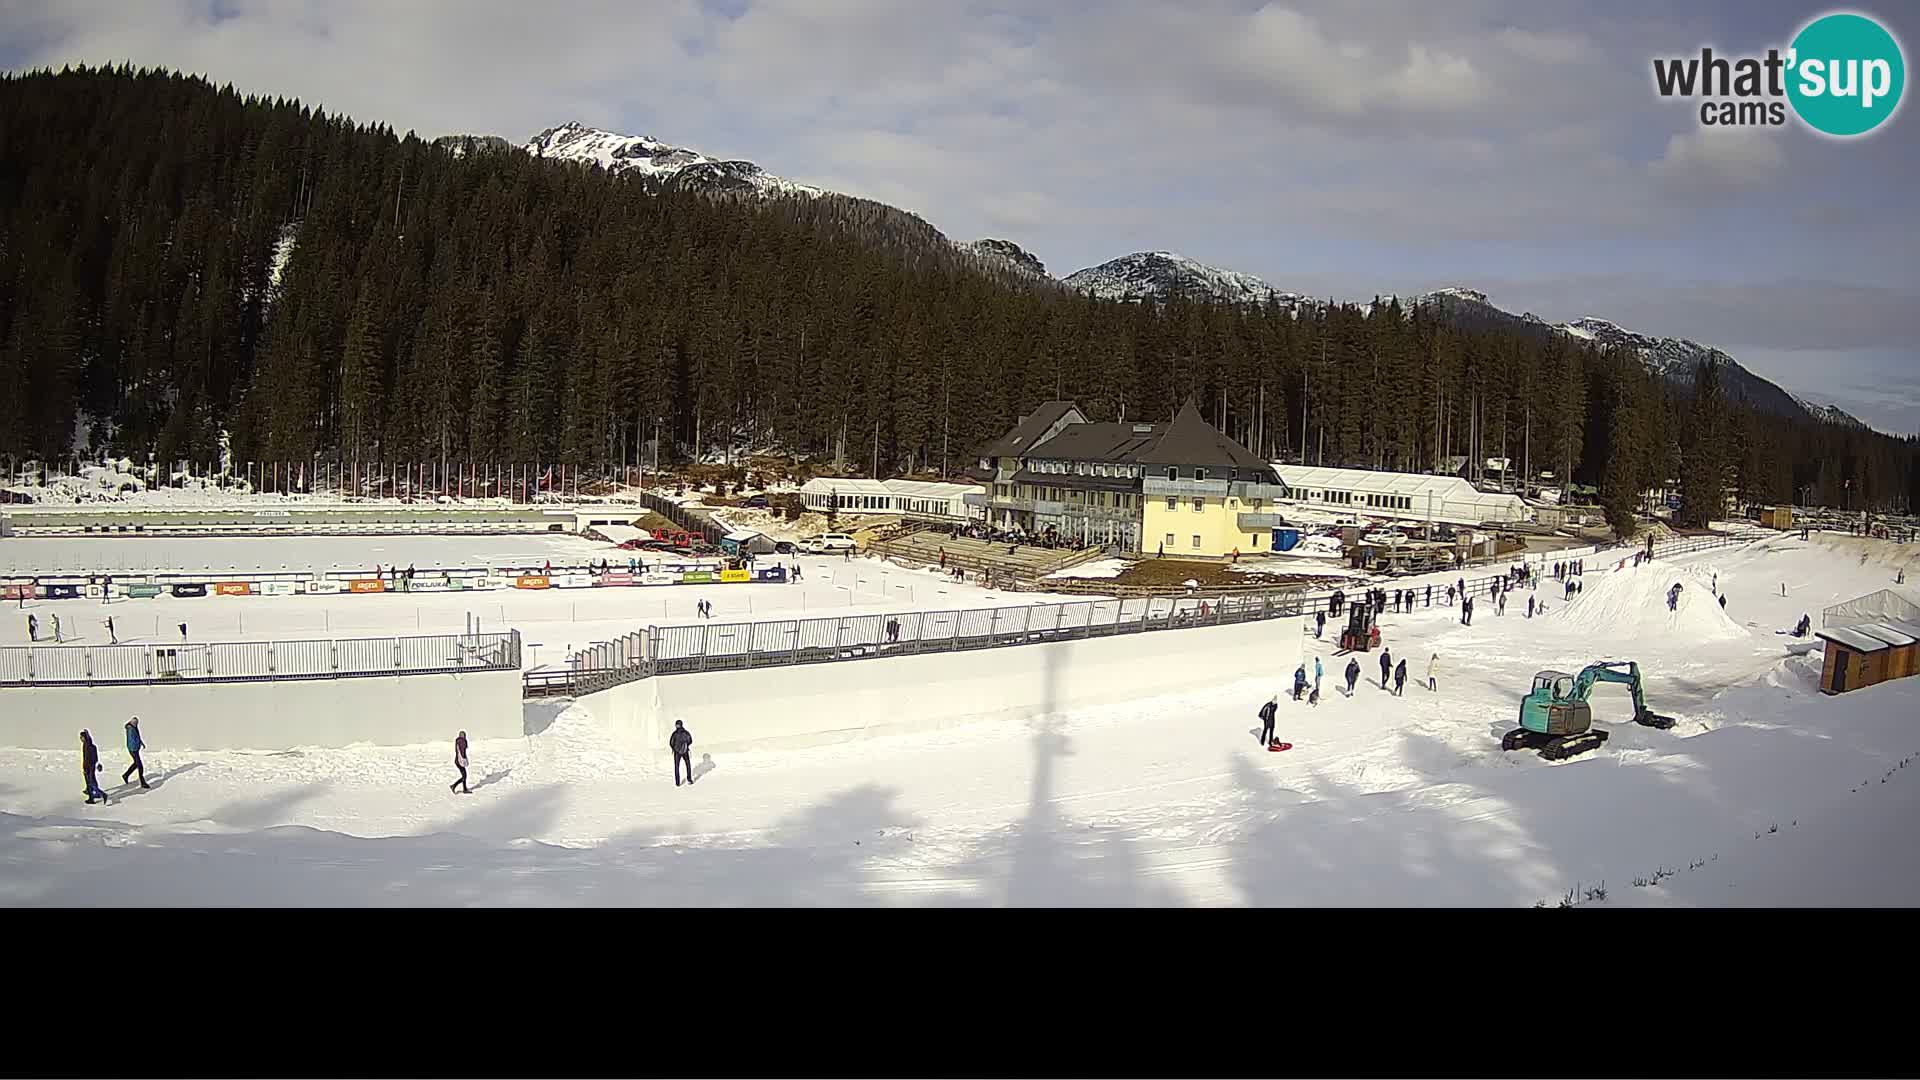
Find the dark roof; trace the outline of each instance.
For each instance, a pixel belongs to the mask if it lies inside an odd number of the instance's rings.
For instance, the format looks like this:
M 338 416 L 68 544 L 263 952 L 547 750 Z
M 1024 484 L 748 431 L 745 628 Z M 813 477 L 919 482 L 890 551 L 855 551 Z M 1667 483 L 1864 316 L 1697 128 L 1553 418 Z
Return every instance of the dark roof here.
M 1069 488 L 1117 491 L 1140 491 L 1141 485 L 1139 478 L 1123 477 L 1100 477 L 1075 474 L 1045 473 L 1021 470 L 1011 478 L 1013 482 L 1050 485 Z
M 1271 465 L 1203 420 L 1190 398 L 1170 424 L 1166 425 L 1165 432 L 1156 445 L 1141 453 L 1137 460 L 1145 464 L 1171 464 L 1226 467 L 1272 473 Z
M 1021 456 L 1057 422 L 1069 412 L 1077 409 L 1072 401 L 1050 401 L 1042 404 L 1034 412 L 1021 417 L 1013 429 L 981 450 L 980 455 L 989 457 Z
M 1031 458 L 1114 463 L 1133 463 L 1141 460 L 1140 454 L 1151 447 L 1167 429 L 1166 424 L 1139 424 L 1127 422 L 1089 422 L 1067 426 L 1051 438 L 1027 451 L 1025 455 Z

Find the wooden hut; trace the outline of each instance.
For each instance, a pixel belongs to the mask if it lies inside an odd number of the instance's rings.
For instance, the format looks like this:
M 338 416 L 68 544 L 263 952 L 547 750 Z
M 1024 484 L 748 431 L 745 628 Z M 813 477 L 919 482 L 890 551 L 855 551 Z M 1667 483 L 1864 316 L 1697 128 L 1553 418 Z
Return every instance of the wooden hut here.
M 1920 636 L 1904 632 L 1890 622 L 1877 622 L 1858 624 L 1854 628 L 1887 643 L 1889 648 L 1884 679 L 1889 680 L 1906 677 L 1915 674 L 1915 650 L 1920 647 Z
M 1824 643 L 1824 660 L 1819 689 L 1824 693 L 1837 694 L 1884 682 L 1887 678 L 1887 667 L 1893 645 L 1854 626 L 1824 628 L 1815 633 Z

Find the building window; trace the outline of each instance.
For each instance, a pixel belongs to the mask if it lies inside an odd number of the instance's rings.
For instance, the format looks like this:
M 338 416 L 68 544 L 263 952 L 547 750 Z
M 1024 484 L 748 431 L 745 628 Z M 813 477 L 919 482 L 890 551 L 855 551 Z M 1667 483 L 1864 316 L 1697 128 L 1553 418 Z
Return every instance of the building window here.
M 1256 551 L 1266 546 L 1265 543 L 1264 534 L 1256 532 L 1251 534 L 1252 546 Z
M 1165 534 L 1164 543 L 1165 546 L 1174 546 L 1176 542 L 1174 534 L 1168 533 L 1170 534 Z
M 1192 509 L 1196 512 L 1204 512 L 1205 502 L 1204 498 L 1195 496 L 1192 500 Z
M 1194 477 L 1196 481 L 1205 481 L 1208 477 L 1208 473 L 1206 469 L 1196 467 L 1194 471 Z
M 1193 549 L 1200 549 L 1202 545 L 1202 539 L 1200 534 L 1193 534 L 1191 538 L 1191 545 Z
M 1254 510 L 1258 510 L 1262 508 L 1263 500 L 1259 498 L 1253 498 L 1248 505 Z
M 1178 479 L 1178 468 L 1170 465 L 1167 469 L 1167 480 L 1173 481 Z
M 1178 500 L 1176 496 L 1166 496 L 1166 509 L 1169 511 L 1175 511 L 1178 507 Z

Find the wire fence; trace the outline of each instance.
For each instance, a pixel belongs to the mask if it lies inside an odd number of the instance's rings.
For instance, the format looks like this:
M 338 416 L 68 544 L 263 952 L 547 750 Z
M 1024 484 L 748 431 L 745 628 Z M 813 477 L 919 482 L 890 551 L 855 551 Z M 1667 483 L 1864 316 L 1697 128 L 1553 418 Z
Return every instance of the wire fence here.
M 33 646 L 0 648 L 0 686 L 150 684 L 292 680 L 520 669 L 521 641 L 518 631 L 499 633 L 353 639 L 82 646 Z
M 1144 597 L 982 608 L 750 622 L 712 622 L 679 626 L 653 626 L 574 652 L 560 668 L 529 671 L 522 678 L 526 696 L 575 696 L 658 675 L 838 661 L 1039 643 L 1160 630 L 1181 629 L 1337 611 L 1380 583 L 1355 582 L 1351 589 L 1284 589 L 1264 593 Z M 1526 558 L 1539 577 L 1549 577 L 1546 563 L 1593 559 L 1596 571 L 1608 561 L 1625 561 L 1646 550 L 1643 543 L 1552 552 L 1550 559 Z M 1656 559 L 1745 544 L 1772 531 L 1749 534 L 1684 538 L 1654 545 Z M 1467 596 L 1488 594 L 1513 580 L 1507 572 L 1458 580 Z

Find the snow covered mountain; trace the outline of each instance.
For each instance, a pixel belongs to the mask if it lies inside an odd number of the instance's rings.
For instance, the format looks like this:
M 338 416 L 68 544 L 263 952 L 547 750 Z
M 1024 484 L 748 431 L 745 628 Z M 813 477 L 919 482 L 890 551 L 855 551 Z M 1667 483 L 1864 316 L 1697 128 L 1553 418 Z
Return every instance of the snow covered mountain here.
M 470 149 L 477 150 L 505 151 L 511 149 L 511 144 L 501 137 L 492 135 L 450 134 L 437 137 L 432 141 L 432 145 L 447 149 L 456 157 L 464 156 Z
M 611 173 L 629 172 L 658 178 L 689 190 L 754 192 L 764 194 L 820 195 L 824 190 L 769 174 L 752 161 L 716 159 L 684 147 L 677 147 L 646 136 L 622 135 L 571 122 L 538 133 L 524 148 L 528 153 L 548 158 L 597 164 Z
M 1730 397 L 1778 415 L 1863 426 L 1858 420 L 1832 406 L 1815 406 L 1793 395 L 1771 381 L 1748 370 L 1723 350 L 1686 339 L 1657 337 L 1626 329 L 1606 319 L 1588 316 L 1561 324 L 1550 324 L 1531 313 L 1513 314 L 1492 304 L 1484 292 L 1456 286 L 1401 300 L 1436 307 L 1451 321 L 1468 326 L 1500 325 L 1562 335 L 1600 347 L 1619 347 L 1634 350 L 1654 373 L 1671 382 L 1690 385 L 1696 365 L 1705 360 L 1721 367 L 1723 383 Z
M 1795 401 L 1817 419 L 1835 424 L 1863 429 L 1867 429 L 1867 424 L 1836 406 L 1817 403 L 1796 395 L 1792 395 Z
M 1161 299 L 1176 291 L 1198 297 L 1206 297 L 1238 304 L 1263 304 L 1272 299 L 1291 309 L 1314 303 L 1311 298 L 1278 289 L 1258 276 L 1211 266 L 1169 251 L 1136 252 L 1075 272 L 1064 279 L 1065 285 L 1103 299 Z

